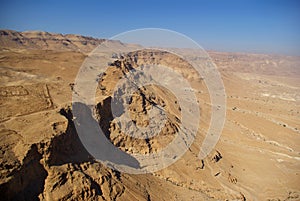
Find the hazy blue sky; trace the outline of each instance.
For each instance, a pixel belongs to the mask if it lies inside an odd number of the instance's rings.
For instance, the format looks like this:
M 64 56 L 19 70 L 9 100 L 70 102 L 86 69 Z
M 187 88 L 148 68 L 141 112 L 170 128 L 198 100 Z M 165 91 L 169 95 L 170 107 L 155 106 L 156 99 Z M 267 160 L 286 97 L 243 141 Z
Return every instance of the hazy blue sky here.
M 108 38 L 122 32 L 134 29 L 152 27 L 170 29 L 184 34 L 195 40 L 206 49 L 211 49 L 225 51 L 262 52 L 300 55 L 300 1 L 292 0 L 202 0 L 195 1 L 187 0 L 182 1 L 144 0 L 86 1 L 16 1 L 12 0 L 6 1 L 1 0 L 0 13 L 0 29 L 11 29 L 20 31 L 29 30 L 41 30 L 50 32 L 67 33 L 73 33 L 103 38 Z

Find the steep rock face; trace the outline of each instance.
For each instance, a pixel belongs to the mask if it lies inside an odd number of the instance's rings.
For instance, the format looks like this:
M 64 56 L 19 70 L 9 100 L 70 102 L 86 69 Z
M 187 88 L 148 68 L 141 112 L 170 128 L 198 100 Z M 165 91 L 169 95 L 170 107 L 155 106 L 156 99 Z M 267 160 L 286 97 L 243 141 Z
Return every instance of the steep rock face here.
M 43 192 L 44 184 L 45 184 L 45 180 L 48 174 L 43 165 L 39 162 L 42 157 L 38 150 L 37 145 L 32 145 L 30 149 L 19 167 L 14 172 L 11 176 L 11 179 L 5 183 L 1 184 L 0 191 L 3 199 L 8 200 L 26 200 L 31 197 L 33 200 L 38 200 L 39 194 Z
M 125 190 L 124 184 L 122 184 L 120 173 L 111 170 L 104 167 L 93 159 L 83 147 L 76 133 L 73 122 L 70 119 L 72 114 L 70 108 L 64 108 L 56 112 L 52 113 L 52 116 L 57 116 L 57 120 L 61 114 L 66 120 L 50 123 L 48 132 L 52 130 L 53 135 L 46 137 L 40 141 L 33 144 L 26 148 L 24 157 L 19 159 L 10 155 L 1 155 L 3 167 L 1 173 L 1 181 L 0 190 L 2 198 L 6 200 L 96 200 L 115 200 L 123 194 Z M 12 153 L 16 153 L 12 147 L 1 147 L 4 152 Z M 141 198 L 145 197 L 143 193 L 139 195 L 137 192 L 136 196 Z M 14 140 L 14 134 L 10 135 Z
M 176 97 L 168 90 L 155 85 L 149 85 L 140 88 L 131 96 L 129 107 L 129 114 L 132 120 L 125 128 L 121 128 L 113 117 L 110 110 L 111 106 L 112 96 L 109 96 L 97 105 L 96 112 L 98 115 L 99 123 L 107 135 L 108 139 L 122 150 L 131 153 L 139 153 L 146 154 L 159 151 L 171 142 L 174 138 L 179 129 L 180 117 L 180 108 L 178 105 Z M 99 83 L 99 88 L 104 96 L 113 93 L 115 86 L 115 82 L 131 70 L 138 66 L 137 61 L 141 59 L 138 55 L 128 54 L 123 57 L 123 59 L 115 61 L 109 68 Z M 145 139 L 137 139 L 127 134 L 130 133 L 135 132 L 135 126 L 144 127 L 145 128 L 149 126 L 149 122 L 154 120 L 149 118 L 149 111 L 158 106 L 167 111 L 167 120 L 161 131 L 159 131 L 157 126 L 147 130 L 148 135 L 153 134 L 158 134 L 154 137 L 150 137 L 144 136 Z M 149 60 L 139 61 L 140 64 L 147 64 L 153 63 L 155 56 L 151 56 Z M 126 87 L 121 85 L 116 93 L 125 94 Z M 154 116 L 156 123 L 163 121 L 161 114 Z M 154 53 L 158 54 L 157 59 L 162 56 L 160 52 L 152 52 L 148 51 L 149 56 Z M 120 103 L 118 105 L 127 100 L 119 99 L 117 100 L 112 100 Z M 135 79 L 140 79 L 137 77 L 143 77 L 143 73 L 135 75 Z M 127 78 L 130 83 L 134 84 L 135 80 Z M 148 56 L 144 54 L 142 58 L 146 58 Z
M 87 37 L 78 35 L 68 34 L 65 35 L 61 34 L 55 34 L 46 32 L 36 31 L 19 32 L 8 30 L 0 30 L 0 46 L 3 48 L 15 48 L 24 49 L 24 48 L 45 50 L 68 51 L 79 51 L 88 53 L 92 50 L 98 45 L 102 43 L 106 39 L 96 39 L 91 37 Z

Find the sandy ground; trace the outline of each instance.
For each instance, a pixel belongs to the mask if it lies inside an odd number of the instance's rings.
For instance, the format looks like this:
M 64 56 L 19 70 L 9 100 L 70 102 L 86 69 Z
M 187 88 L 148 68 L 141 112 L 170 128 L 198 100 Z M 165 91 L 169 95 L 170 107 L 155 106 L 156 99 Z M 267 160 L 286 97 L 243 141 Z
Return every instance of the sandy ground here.
M 134 175 L 121 173 L 112 170 L 93 160 L 80 143 L 73 124 L 71 107 L 73 83 L 79 68 L 87 55 L 87 51 L 98 44 L 91 45 L 94 39 L 71 36 L 31 33 L 5 38 L 2 32 L 1 39 L 0 62 L 0 145 L 1 149 L 0 184 L 0 191 L 7 199 L 28 200 L 67 200 L 71 199 L 82 200 L 289 200 L 300 200 L 300 92 L 300 59 L 296 57 L 253 54 L 208 52 L 221 73 L 227 96 L 226 121 L 220 140 L 211 154 L 203 162 L 197 158 L 199 149 L 207 130 L 211 113 L 209 95 L 205 84 L 191 79 L 193 86 L 202 92 L 197 95 L 202 113 L 199 132 L 191 147 L 182 158 L 168 168 L 150 174 Z M 122 150 L 131 153 L 135 152 L 148 153 L 157 151 L 172 138 L 172 131 L 176 128 L 175 117 L 180 117 L 174 97 L 162 89 L 148 87 L 144 92 L 145 98 L 153 91 L 156 95 L 155 101 L 158 105 L 163 100 L 170 117 L 168 128 L 161 133 L 162 137 L 153 139 L 149 142 L 133 140 L 120 134 L 118 129 L 112 129 L 114 120 L 110 118 L 106 112 L 105 100 L 109 97 L 109 93 L 123 69 L 111 66 L 100 84 L 101 88 L 97 92 L 99 123 L 108 130 L 108 139 Z M 132 113 L 132 118 L 142 125 L 147 116 L 142 112 L 150 107 L 150 103 L 143 104 L 142 94 L 136 94 L 132 104 L 136 111 Z M 163 55 L 155 55 L 174 68 L 184 68 L 173 62 L 173 57 Z M 61 42 L 69 37 L 71 47 L 66 48 Z M 46 38 L 48 46 L 35 38 Z M 13 37 L 23 41 L 23 45 L 16 42 Z M 185 70 L 188 75 L 193 71 Z M 79 48 L 86 51 L 76 51 Z

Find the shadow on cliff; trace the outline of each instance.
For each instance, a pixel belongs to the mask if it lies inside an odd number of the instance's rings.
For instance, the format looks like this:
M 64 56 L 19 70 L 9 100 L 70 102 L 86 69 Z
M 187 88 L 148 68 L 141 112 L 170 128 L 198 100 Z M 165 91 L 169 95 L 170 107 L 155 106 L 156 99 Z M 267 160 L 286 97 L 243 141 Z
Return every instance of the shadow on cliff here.
M 109 97 L 102 102 L 104 103 L 99 103 L 96 107 L 96 111 L 99 116 L 99 122 L 95 120 L 92 113 L 92 109 L 88 106 L 82 103 L 77 102 L 73 104 L 72 110 L 69 108 L 60 110 L 60 114 L 66 117 L 68 121 L 67 129 L 65 133 L 60 135 L 53 139 L 50 148 L 50 155 L 48 163 L 50 165 L 62 165 L 68 163 L 77 163 L 101 161 L 111 162 L 106 165 L 116 164 L 129 166 L 135 168 L 140 168 L 139 163 L 135 158 L 116 147 L 108 140 L 110 132 L 109 131 L 109 127 L 110 123 L 113 118 L 110 105 L 111 103 L 111 98 Z
M 1 200 L 40 200 L 39 195 L 43 194 L 45 182 L 48 174 L 44 166 L 57 166 L 70 163 L 73 164 L 79 164 L 87 162 L 95 163 L 99 160 L 113 162 L 111 163 L 107 163 L 110 167 L 114 164 L 121 165 L 125 165 L 136 168 L 139 168 L 139 162 L 133 157 L 117 148 L 108 140 L 109 134 L 109 127 L 110 123 L 113 118 L 110 108 L 111 99 L 109 98 L 96 106 L 96 111 L 99 118 L 99 122 L 94 119 L 92 113 L 91 108 L 84 104 L 80 103 L 73 103 L 73 112 L 71 108 L 63 108 L 58 112 L 68 120 L 67 128 L 65 132 L 55 136 L 50 142 L 41 142 L 37 144 L 32 144 L 21 165 L 11 174 L 12 176 L 8 181 L 0 185 Z M 43 165 L 41 161 L 44 157 L 46 163 Z M 119 176 L 120 172 L 113 170 Z M 75 110 L 76 115 L 72 116 Z
M 37 145 L 33 144 L 24 159 L 23 163 L 13 175 L 9 181 L 5 183 L 0 185 L 0 190 L 1 200 L 33 200 L 31 201 L 39 200 L 39 194 L 43 192 L 44 188 L 45 180 L 48 174 L 44 167 L 40 162 L 40 159 L 42 159 L 42 155 L 43 154 L 39 153 Z

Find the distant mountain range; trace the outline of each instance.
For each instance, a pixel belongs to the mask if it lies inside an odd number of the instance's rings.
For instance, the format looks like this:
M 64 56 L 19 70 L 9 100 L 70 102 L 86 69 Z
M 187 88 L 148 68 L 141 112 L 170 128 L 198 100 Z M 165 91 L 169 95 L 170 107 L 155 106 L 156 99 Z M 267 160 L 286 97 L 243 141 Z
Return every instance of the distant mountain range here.
M 20 48 L 46 50 L 60 50 L 64 51 L 69 50 L 74 51 L 89 52 L 105 40 L 106 39 L 98 39 L 91 37 L 82 36 L 73 34 L 63 34 L 51 33 L 39 31 L 31 31 L 19 32 L 11 30 L 0 30 L 0 46 L 3 48 Z

